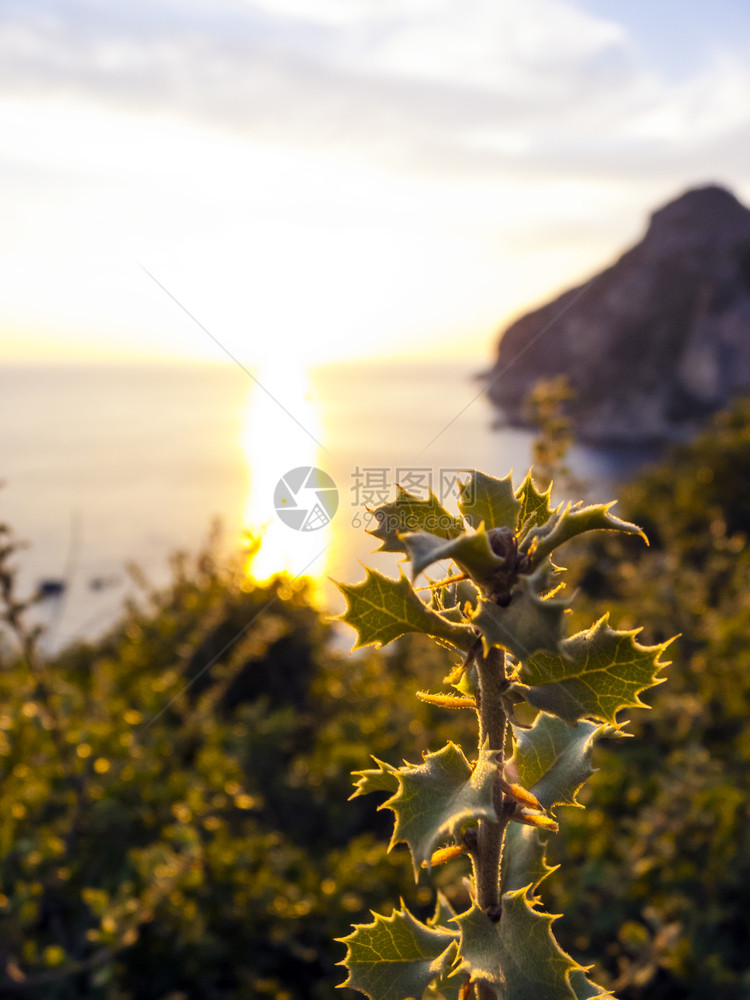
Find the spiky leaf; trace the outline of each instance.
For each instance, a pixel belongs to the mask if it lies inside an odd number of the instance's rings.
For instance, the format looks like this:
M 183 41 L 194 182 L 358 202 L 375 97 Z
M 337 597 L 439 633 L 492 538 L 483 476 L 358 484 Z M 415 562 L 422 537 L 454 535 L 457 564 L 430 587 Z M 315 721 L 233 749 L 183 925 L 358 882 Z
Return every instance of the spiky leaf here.
M 390 808 L 395 813 L 395 825 L 390 847 L 400 842 L 406 842 L 411 852 L 416 877 L 422 864 L 429 866 L 429 860 L 434 849 L 439 842 L 457 834 L 462 826 L 473 820 L 485 818 L 496 819 L 492 795 L 493 786 L 497 773 L 496 750 L 483 749 L 473 770 L 459 747 L 450 742 L 439 751 L 427 754 L 422 765 L 407 765 L 397 771 L 399 787 L 396 793 L 379 808 Z
M 457 976 L 452 975 L 449 969 L 424 995 L 423 1000 L 464 1000 L 466 993 L 462 994 L 462 988 L 465 981 L 465 977 Z
M 539 493 L 533 480 L 530 470 L 524 481 L 518 489 L 515 494 L 520 503 L 520 507 L 518 515 L 518 527 L 527 531 L 534 527 L 546 524 L 553 512 L 550 506 L 551 484 L 544 493 Z
M 478 681 L 477 673 L 475 665 L 471 664 L 468 668 L 463 670 L 457 680 L 451 681 L 452 685 L 459 693 L 463 697 L 474 698 L 476 701 L 476 696 Z
M 464 623 L 467 619 L 461 608 L 454 604 L 447 607 L 443 607 L 443 602 L 436 595 L 437 591 L 433 590 L 431 596 L 428 606 L 437 612 L 448 621 L 459 624 Z
M 460 1000 L 460 993 L 464 978 L 451 975 L 451 968 L 446 968 L 445 973 L 424 993 L 424 1000 Z M 457 935 L 457 933 L 453 920 L 455 912 L 442 892 L 438 891 L 435 910 L 432 917 L 427 920 L 428 926 L 449 931 Z
M 433 597 L 432 606 L 451 620 L 455 620 L 452 616 L 457 615 L 463 620 L 464 610 L 467 606 L 470 608 L 474 607 L 478 599 L 479 593 L 475 585 L 470 580 L 461 580 L 444 586 L 438 585 L 432 591 Z
M 629 707 L 644 706 L 639 696 L 644 690 L 663 682 L 664 678 L 657 676 L 660 669 L 666 664 L 659 659 L 670 641 L 654 646 L 640 645 L 635 638 L 640 630 L 617 631 L 609 628 L 607 614 L 593 626 L 563 641 L 560 645 L 560 653 L 538 652 L 522 661 L 519 682 L 514 687 L 529 703 L 572 724 L 586 716 L 615 724 L 618 711 Z
M 541 882 L 557 868 L 546 864 L 546 836 L 534 827 L 517 823 L 509 823 L 505 832 L 501 873 L 501 892 L 522 889 L 529 886 L 531 894 L 535 892 Z
M 462 959 L 461 970 L 470 974 L 473 980 L 482 980 L 491 985 L 503 1000 L 577 1000 L 569 979 L 571 971 L 582 968 L 559 947 L 551 932 L 552 916 L 536 910 L 528 897 L 528 888 L 505 892 L 502 898 L 502 918 L 494 924 L 476 904 L 468 911 L 455 918 L 461 934 L 459 953 Z
M 570 982 L 575 994 L 576 1000 L 597 1000 L 597 998 L 613 997 L 614 995 L 609 991 L 603 989 L 589 980 L 582 969 L 577 969 L 570 973 Z
M 477 531 L 461 534 L 454 538 L 446 540 L 427 532 L 418 532 L 401 535 L 408 556 L 412 564 L 412 573 L 413 579 L 435 562 L 446 560 L 454 562 L 465 573 L 480 586 L 491 585 L 496 572 L 504 565 L 505 560 L 492 551 L 484 526 L 480 525 Z
M 378 527 L 367 532 L 383 543 L 377 551 L 394 552 L 405 552 L 404 546 L 399 535 L 408 532 L 426 531 L 443 538 L 453 538 L 464 530 L 462 521 L 448 512 L 440 503 L 432 491 L 426 499 L 418 497 L 399 487 L 396 499 L 374 509 L 372 513 L 378 522 Z
M 485 653 L 493 646 L 503 647 L 518 659 L 528 658 L 533 652 L 543 649 L 555 652 L 563 638 L 563 619 L 568 602 L 558 598 L 543 599 L 539 595 L 541 569 L 534 577 L 521 576 L 511 596 L 510 604 L 505 608 L 483 598 L 479 599 L 472 621 L 480 629 Z
M 455 916 L 455 912 L 444 894 L 438 890 L 436 897 L 435 910 L 432 916 L 427 921 L 428 926 L 435 928 L 441 928 L 455 931 L 451 924 L 451 922 Z
M 583 721 L 574 727 L 542 711 L 528 730 L 514 727 L 515 747 L 514 752 L 506 767 L 506 777 L 530 789 L 544 808 L 549 809 L 559 805 L 578 805 L 576 795 L 581 786 L 594 772 L 590 762 L 591 751 L 595 740 L 610 731 L 611 727 Z
M 584 507 L 569 504 L 562 510 L 553 515 L 546 525 L 542 525 L 528 533 L 524 539 L 523 546 L 532 556 L 534 564 L 538 564 L 559 546 L 582 533 L 594 530 L 616 530 L 621 532 L 639 535 L 647 543 L 647 539 L 641 528 L 631 523 L 622 520 L 609 513 L 615 502 Z
M 355 785 L 355 790 L 350 797 L 350 799 L 363 795 L 375 792 L 387 792 L 392 795 L 398 788 L 397 769 L 373 756 L 372 758 L 378 766 L 374 769 L 369 769 L 353 772 L 352 776 L 356 778 Z
M 510 474 L 501 480 L 475 470 L 470 472 L 467 481 L 460 486 L 460 497 L 458 504 L 460 511 L 471 526 L 477 530 L 483 522 L 487 530 L 497 527 L 507 527 L 515 531 L 522 506 L 521 502 L 514 493 Z
M 374 922 L 355 926 L 353 932 L 341 941 L 347 945 L 347 956 L 341 964 L 347 968 L 349 975 L 342 985 L 358 990 L 373 1000 L 407 1000 L 421 997 L 430 984 L 442 975 L 454 960 L 457 934 L 444 928 L 431 928 L 417 920 L 404 906 L 402 910 L 395 910 L 390 917 L 374 914 Z
M 420 632 L 448 642 L 460 649 L 468 650 L 474 641 L 471 627 L 450 622 L 426 606 L 414 592 L 408 580 L 402 575 L 395 580 L 367 567 L 365 580 L 355 585 L 337 584 L 347 600 L 348 609 L 338 618 L 354 628 L 358 634 L 354 649 L 371 644 L 379 646 L 390 642 L 402 635 L 411 632 Z

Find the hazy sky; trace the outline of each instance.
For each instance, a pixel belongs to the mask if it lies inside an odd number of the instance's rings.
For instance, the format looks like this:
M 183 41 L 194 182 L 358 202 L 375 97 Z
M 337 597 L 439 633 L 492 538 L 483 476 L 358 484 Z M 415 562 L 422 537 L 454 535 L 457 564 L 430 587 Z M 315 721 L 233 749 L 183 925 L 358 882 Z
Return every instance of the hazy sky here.
M 750 8 L 746 0 L 678 3 L 534 0 L 258 0 L 0 0 L 0 358 L 223 357 L 219 348 L 141 268 L 145 267 L 230 351 L 250 364 L 296 355 L 305 360 L 386 353 L 442 353 L 460 348 L 488 357 L 497 330 L 511 314 L 586 276 L 640 236 L 649 211 L 691 185 L 719 181 L 750 201 Z

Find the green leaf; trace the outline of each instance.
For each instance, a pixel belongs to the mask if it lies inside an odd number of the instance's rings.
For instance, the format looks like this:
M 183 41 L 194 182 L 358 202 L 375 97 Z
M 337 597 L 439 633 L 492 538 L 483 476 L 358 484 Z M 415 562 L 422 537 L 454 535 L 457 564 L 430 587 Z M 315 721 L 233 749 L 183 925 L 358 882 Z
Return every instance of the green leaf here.
M 427 921 L 428 926 L 433 927 L 441 927 L 445 928 L 451 922 L 455 916 L 455 912 L 444 894 L 438 890 L 436 897 L 435 911 L 432 916 Z
M 503 608 L 493 602 L 480 598 L 471 622 L 480 629 L 485 655 L 492 646 L 504 648 L 521 661 L 538 650 L 557 651 L 563 636 L 563 618 L 569 602 L 565 600 L 553 598 L 544 599 L 539 596 L 540 583 L 547 575 L 541 567 L 533 577 L 521 576 L 512 593 L 510 604 Z
M 461 696 L 471 697 L 476 698 L 478 683 L 477 671 L 473 662 L 468 669 L 463 670 L 459 679 L 455 682 L 451 684 Z
M 461 934 L 459 954 L 462 959 L 461 970 L 470 974 L 472 980 L 482 980 L 491 985 L 503 1000 L 577 1000 L 569 979 L 571 972 L 581 967 L 559 947 L 551 932 L 552 916 L 537 910 L 529 900 L 527 888 L 506 892 L 502 897 L 502 917 L 494 924 L 476 904 L 468 911 L 455 918 Z
M 398 788 L 397 769 L 373 756 L 372 758 L 378 766 L 377 769 L 370 769 L 352 772 L 352 777 L 357 777 L 354 793 L 350 796 L 350 800 L 359 796 L 375 792 L 387 792 L 392 795 Z
M 492 796 L 493 786 L 497 775 L 496 750 L 483 749 L 473 770 L 459 747 L 450 742 L 439 751 L 427 754 L 422 765 L 407 765 L 397 771 L 399 787 L 396 793 L 378 808 L 390 808 L 395 813 L 395 824 L 389 850 L 399 842 L 406 842 L 411 852 L 416 878 L 423 863 L 429 868 L 430 857 L 439 842 L 459 835 L 461 827 L 473 820 L 485 818 L 497 819 Z
M 421 997 L 430 984 L 441 976 L 454 960 L 456 945 L 456 933 L 442 928 L 431 928 L 415 919 L 402 903 L 403 910 L 395 910 L 389 918 L 373 912 L 374 922 L 355 926 L 353 932 L 339 941 L 347 945 L 347 956 L 340 964 L 346 967 L 349 974 L 342 986 L 358 990 L 373 1000 L 408 1000 Z
M 510 474 L 502 480 L 474 470 L 470 474 L 468 480 L 460 486 L 460 497 L 458 504 L 460 511 L 471 526 L 477 530 L 483 522 L 487 530 L 497 527 L 508 527 L 515 532 L 522 503 L 514 494 Z
M 491 587 L 497 570 L 504 566 L 505 560 L 492 551 L 483 524 L 476 532 L 463 533 L 455 538 L 446 540 L 426 532 L 407 533 L 401 536 L 408 556 L 412 564 L 412 577 L 415 578 L 428 567 L 437 561 L 448 560 L 452 561 L 478 585 Z
M 464 978 L 453 976 L 451 968 L 447 968 L 442 976 L 425 992 L 423 1000 L 459 1000 L 460 993 Z M 435 911 L 432 917 L 427 920 L 428 926 L 446 930 L 457 935 L 457 931 L 452 927 L 447 926 L 455 916 L 455 912 L 442 892 L 438 891 Z
M 643 691 L 664 681 L 656 675 L 666 664 L 658 658 L 672 640 L 655 646 L 643 646 L 634 639 L 640 630 L 618 631 L 609 628 L 607 614 L 589 629 L 562 641 L 559 654 L 539 651 L 521 662 L 520 682 L 513 686 L 529 703 L 572 724 L 587 716 L 615 724 L 618 711 L 630 707 L 646 707 L 639 697 Z
M 443 538 L 453 538 L 464 530 L 464 525 L 460 519 L 450 514 L 440 503 L 432 491 L 426 499 L 420 498 L 399 487 L 396 499 L 376 508 L 372 512 L 378 522 L 378 527 L 367 532 L 384 543 L 375 551 L 396 552 L 405 552 L 404 545 L 398 535 L 408 532 L 426 531 Z
M 571 972 L 570 977 L 570 981 L 573 988 L 576 1000 L 595 1000 L 599 998 L 613 997 L 614 995 L 609 991 L 603 989 L 589 980 L 582 969 L 578 969 Z
M 582 533 L 593 530 L 615 530 L 641 536 L 648 545 L 647 537 L 638 526 L 622 520 L 608 513 L 616 502 L 582 507 L 568 504 L 565 509 L 554 514 L 547 524 L 530 531 L 524 539 L 522 548 L 530 553 L 535 566 L 559 546 Z
M 470 626 L 450 622 L 426 606 L 414 592 L 408 580 L 402 574 L 397 581 L 366 567 L 366 579 L 357 585 L 337 584 L 347 600 L 348 608 L 338 619 L 352 626 L 359 634 L 353 649 L 372 644 L 379 646 L 388 643 L 408 632 L 420 632 L 448 642 L 460 649 L 468 651 L 474 641 L 474 633 Z
M 523 889 L 528 886 L 531 893 L 535 892 L 541 882 L 550 874 L 555 871 L 557 866 L 548 865 L 546 859 L 546 850 L 547 836 L 534 827 L 517 823 L 509 823 L 505 830 L 501 874 L 501 892 Z
M 460 932 L 459 953 L 461 960 L 460 970 L 469 974 L 472 980 L 482 979 L 501 990 L 500 995 L 505 999 L 506 978 L 501 967 L 503 952 L 501 945 L 499 924 L 492 922 L 484 911 L 474 903 L 470 909 L 454 918 Z
M 466 977 L 455 976 L 448 970 L 424 995 L 422 1000 L 461 1000 L 461 991 Z
M 581 786 L 595 772 L 590 763 L 591 751 L 595 740 L 611 731 L 611 726 L 582 721 L 574 727 L 542 711 L 529 729 L 513 727 L 515 747 L 513 755 L 507 763 L 505 774 L 507 780 L 520 784 L 531 791 L 547 811 L 558 805 L 579 805 L 576 796 Z
M 455 603 L 451 603 L 445 604 L 443 596 L 439 593 L 439 588 L 435 588 L 430 591 L 430 596 L 429 607 L 437 612 L 448 621 L 460 624 L 466 622 L 466 617 L 460 607 Z
M 475 607 L 478 600 L 479 592 L 473 583 L 467 580 L 462 580 L 442 586 L 436 587 L 432 590 L 431 606 L 451 620 L 465 620 L 464 610 L 468 604 L 470 610 Z
M 521 505 L 518 515 L 518 527 L 527 531 L 536 526 L 541 526 L 547 523 L 554 510 L 550 508 L 550 502 L 552 483 L 544 493 L 539 493 L 533 480 L 531 471 L 529 471 L 524 481 L 518 489 L 515 494 Z

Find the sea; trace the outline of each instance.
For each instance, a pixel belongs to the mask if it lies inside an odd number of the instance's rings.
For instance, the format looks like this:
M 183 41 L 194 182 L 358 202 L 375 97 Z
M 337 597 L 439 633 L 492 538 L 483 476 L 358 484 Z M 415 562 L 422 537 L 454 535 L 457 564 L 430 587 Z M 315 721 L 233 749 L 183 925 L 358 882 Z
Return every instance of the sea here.
M 460 472 L 474 467 L 501 477 L 513 468 L 520 482 L 530 463 L 532 433 L 497 425 L 497 412 L 486 399 L 482 360 L 353 362 L 306 368 L 287 359 L 271 368 L 253 370 L 230 364 L 6 365 L 0 372 L 0 519 L 25 546 L 14 557 L 21 597 L 44 587 L 50 594 L 33 613 L 45 630 L 44 645 L 52 652 L 77 639 L 94 639 L 116 622 L 127 596 L 136 592 L 128 566 L 133 564 L 156 587 L 170 581 L 170 557 L 176 552 L 198 553 L 216 523 L 221 525 L 220 551 L 228 559 L 240 553 L 249 535 L 261 542 L 249 571 L 261 580 L 281 571 L 310 577 L 312 599 L 324 610 L 341 611 L 341 598 L 331 580 L 355 582 L 363 576 L 362 560 L 394 576 L 400 571 L 393 555 L 370 555 L 378 543 L 364 530 L 373 524 L 368 510 L 392 497 L 398 484 L 423 497 L 429 488 L 453 511 Z M 576 447 L 570 459 L 577 477 L 607 492 L 623 467 L 621 458 Z

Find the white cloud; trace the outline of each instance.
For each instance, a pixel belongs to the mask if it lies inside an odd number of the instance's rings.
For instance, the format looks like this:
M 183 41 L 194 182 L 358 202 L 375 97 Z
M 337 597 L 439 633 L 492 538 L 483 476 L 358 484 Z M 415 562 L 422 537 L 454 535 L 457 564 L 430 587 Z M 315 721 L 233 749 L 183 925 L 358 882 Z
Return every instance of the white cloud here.
M 461 128 L 521 129 L 584 98 L 587 91 L 607 92 L 618 85 L 627 60 L 625 35 L 616 25 L 586 16 L 558 0 L 531 0 L 521 11 L 497 0 L 421 0 L 408 4 L 386 0 L 370 3 L 311 0 L 303 6 L 290 1 L 249 4 L 227 3 L 209 8 L 197 2 L 177 8 L 167 3 L 131 4 L 129 19 L 118 16 L 115 4 L 73 0 L 63 17 L 56 3 L 11 7 L 0 27 L 0 82 L 16 91 L 66 91 L 104 102 L 166 108 L 260 136 L 305 144 L 337 142 L 361 147 L 364 154 L 420 152 L 433 160 L 442 147 L 461 146 Z
M 0 24 L 0 84 L 16 93 L 67 94 L 113 107 L 168 111 L 257 140 L 332 150 L 421 171 L 511 176 L 522 169 L 544 174 L 556 163 L 562 171 L 594 169 L 615 176 L 633 159 L 673 165 L 700 141 L 717 141 L 750 124 L 749 80 L 747 63 L 725 53 L 679 84 L 668 84 L 637 61 L 635 43 L 617 23 L 586 14 L 562 0 L 529 0 L 522 8 L 499 0 L 301 0 L 272 0 L 175 3 L 164 0 L 130 4 L 126 17 L 119 3 L 73 0 L 64 7 L 50 1 L 6 6 Z
M 615 21 L 586 14 L 564 0 L 530 0 L 522 7 L 498 0 L 257 0 L 132 3 L 126 11 L 115 1 L 72 0 L 64 6 L 49 1 L 5 5 L 0 16 L 0 86 L 19 94 L 66 94 L 107 107 L 169 112 L 258 141 L 324 149 L 418 172 L 513 178 L 526 171 L 540 177 L 554 169 L 625 179 L 626 171 L 679 169 L 687 154 L 710 160 L 710 143 L 730 146 L 729 173 L 742 172 L 741 157 L 730 152 L 735 138 L 750 125 L 750 72 L 745 61 L 727 52 L 713 58 L 680 83 L 668 83 L 637 59 L 637 45 Z
M 569 5 L 555 0 L 528 0 L 522 10 L 515 5 L 488 0 L 465 0 L 460 5 L 450 0 L 436 0 L 420 6 L 419 14 L 394 19 L 386 32 L 368 50 L 354 54 L 368 68 L 380 70 L 405 80 L 413 78 L 454 85 L 461 89 L 478 88 L 501 95 L 510 95 L 522 88 L 524 94 L 552 93 L 559 85 L 568 86 L 570 77 L 590 72 L 592 62 L 608 54 L 615 56 L 626 40 L 624 33 L 616 24 L 588 17 Z

